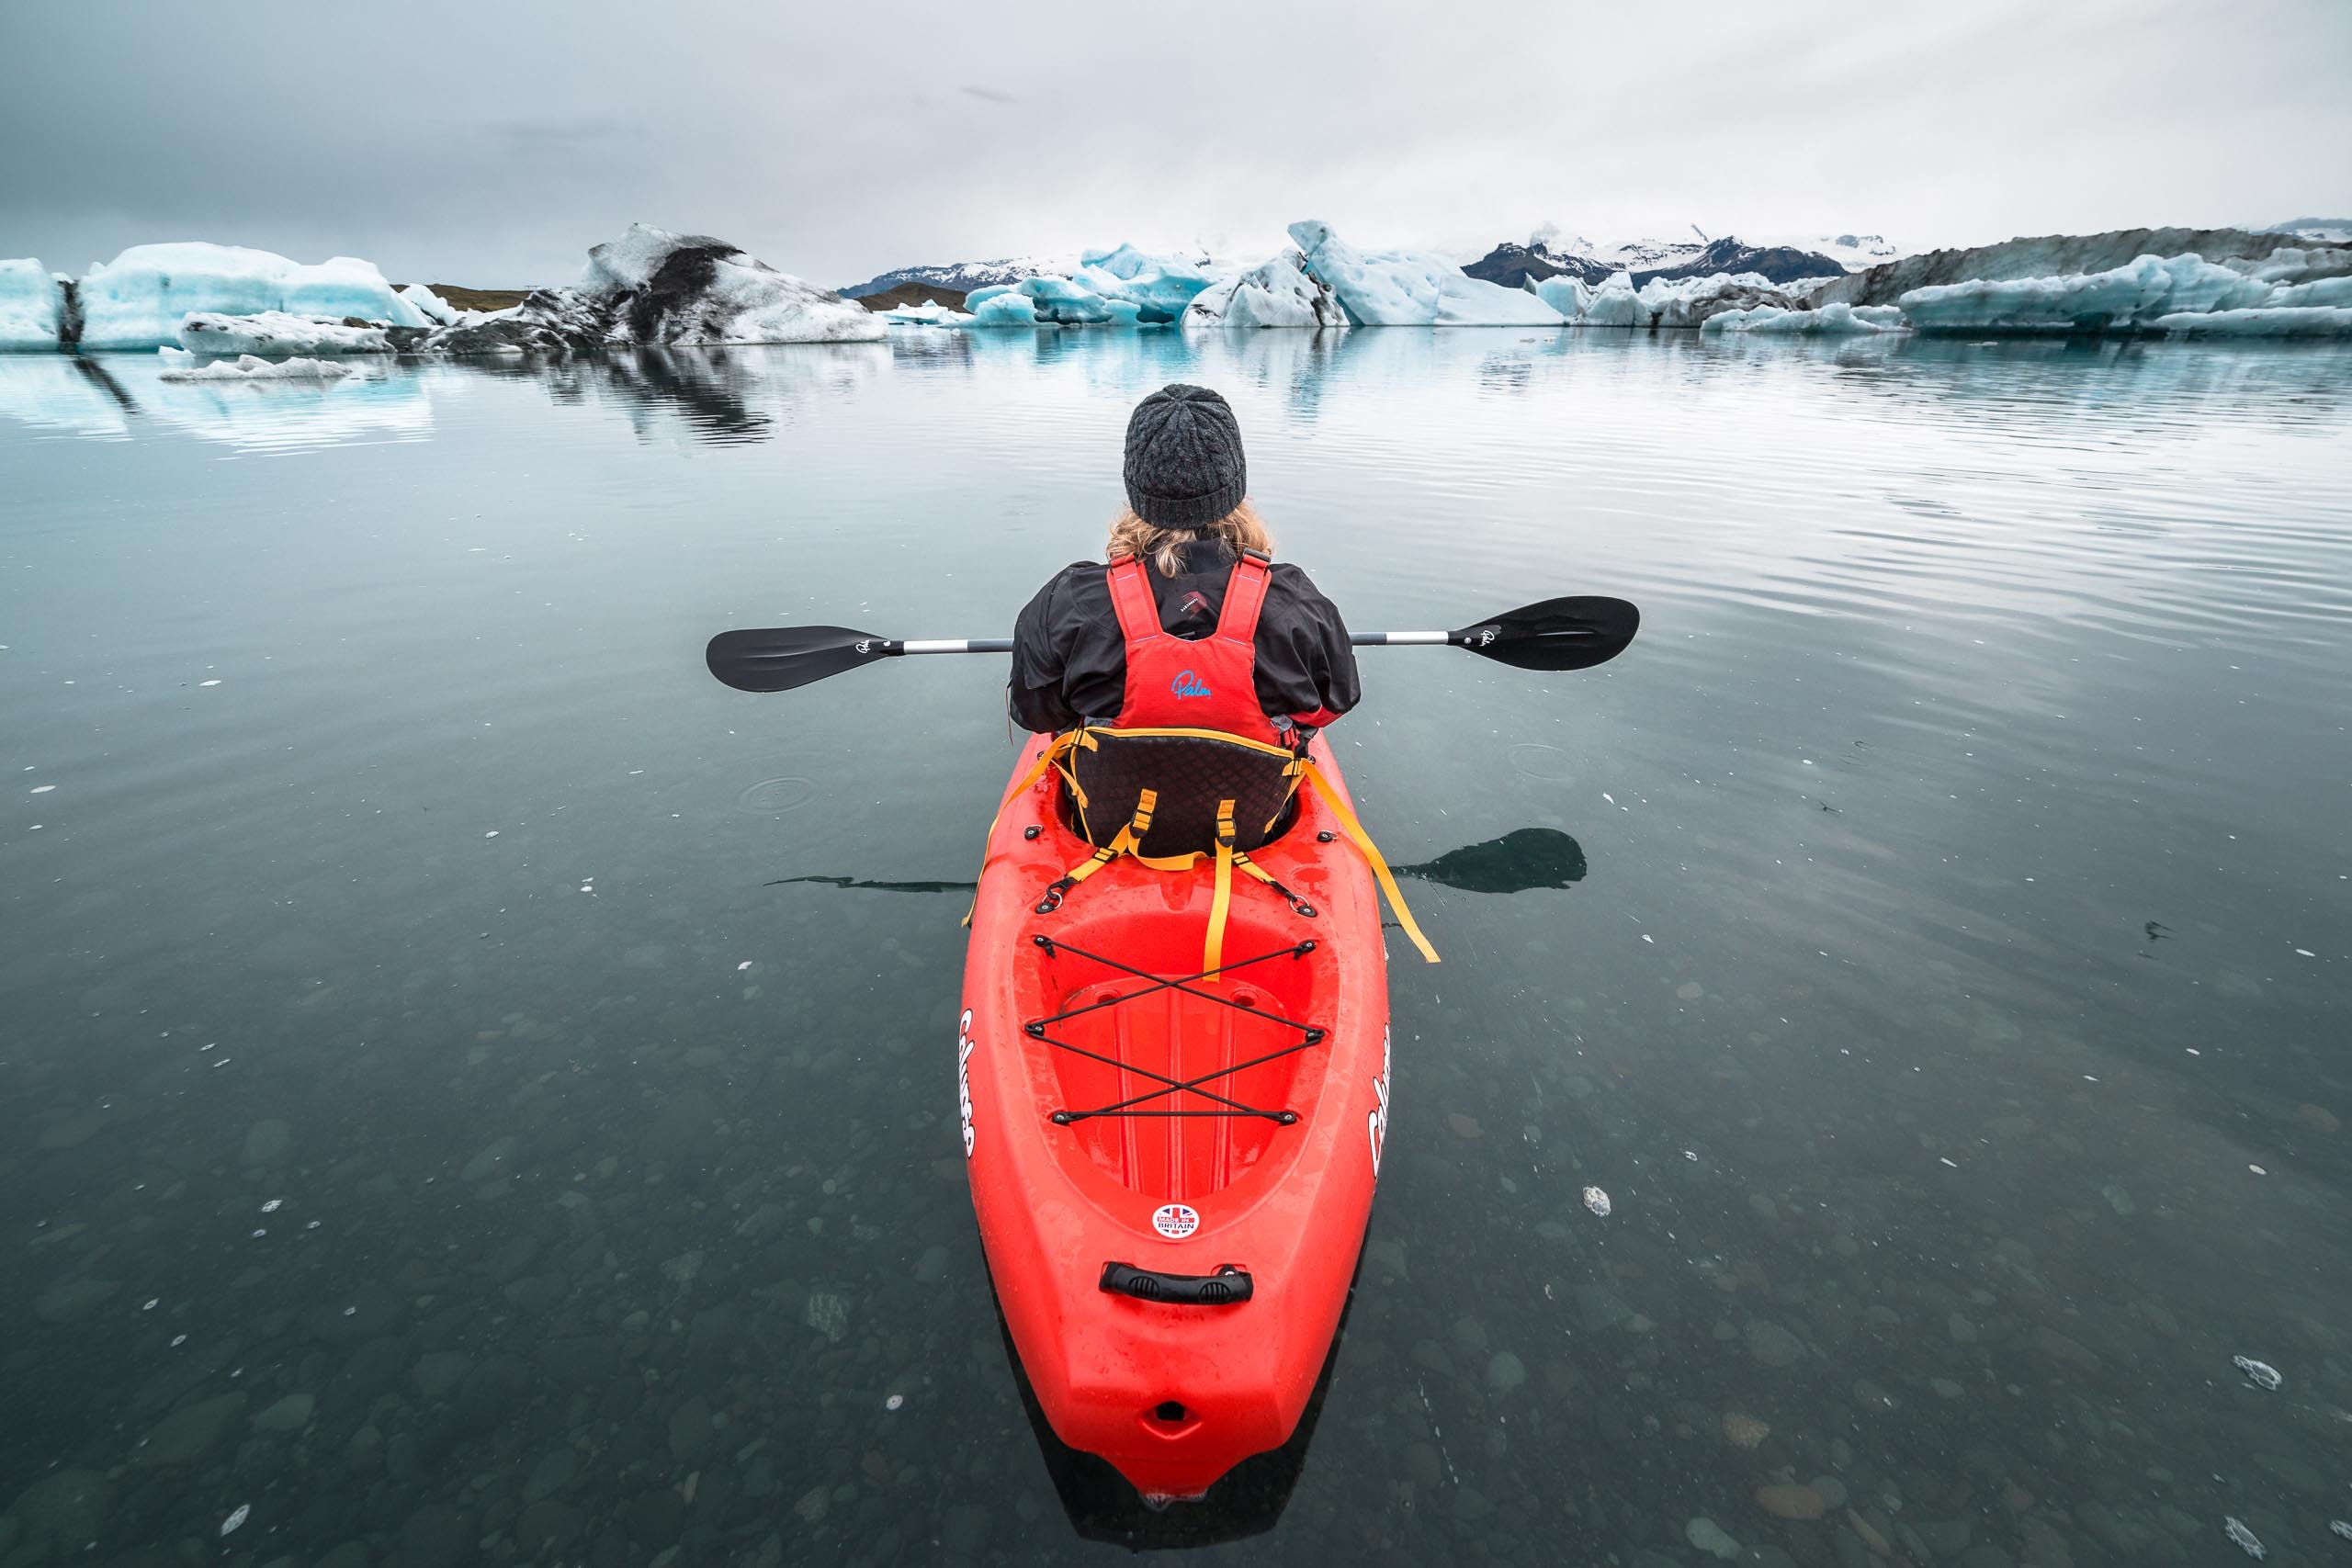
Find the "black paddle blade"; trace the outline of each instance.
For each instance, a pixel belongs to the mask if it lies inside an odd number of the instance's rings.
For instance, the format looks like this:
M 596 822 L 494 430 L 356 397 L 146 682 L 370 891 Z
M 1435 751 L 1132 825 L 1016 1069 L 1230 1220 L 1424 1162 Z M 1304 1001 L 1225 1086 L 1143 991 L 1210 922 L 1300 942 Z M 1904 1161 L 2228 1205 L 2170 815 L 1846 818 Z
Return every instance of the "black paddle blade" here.
M 1640 624 L 1638 608 L 1627 601 L 1601 596 L 1574 596 L 1549 600 L 1505 613 L 1490 621 L 1451 633 L 1452 643 L 1489 659 L 1530 671 L 1562 671 L 1590 668 L 1612 659 L 1631 643 Z
M 747 692 L 766 693 L 795 689 L 888 656 L 897 646 L 886 638 L 854 629 L 823 625 L 790 627 L 731 630 L 714 637 L 707 649 L 707 663 L 713 675 L 729 686 Z

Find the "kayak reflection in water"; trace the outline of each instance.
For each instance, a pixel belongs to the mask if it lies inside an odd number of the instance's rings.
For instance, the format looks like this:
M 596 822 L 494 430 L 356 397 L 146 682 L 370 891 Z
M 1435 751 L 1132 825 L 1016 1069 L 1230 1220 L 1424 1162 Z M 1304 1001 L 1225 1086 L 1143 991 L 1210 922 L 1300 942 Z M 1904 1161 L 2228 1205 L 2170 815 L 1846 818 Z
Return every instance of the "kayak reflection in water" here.
M 1126 434 L 1123 473 L 1129 507 L 1112 521 L 1104 562 L 1075 562 L 1052 578 L 1019 614 L 1008 699 L 1012 720 L 1032 732 L 1063 732 L 1088 721 L 1206 728 L 1284 744 L 1331 723 L 1361 700 L 1357 663 L 1340 614 L 1296 565 L 1272 562 L 1272 538 L 1246 497 L 1246 464 L 1237 419 L 1223 396 L 1205 388 L 1172 383 L 1149 395 L 1133 411 Z

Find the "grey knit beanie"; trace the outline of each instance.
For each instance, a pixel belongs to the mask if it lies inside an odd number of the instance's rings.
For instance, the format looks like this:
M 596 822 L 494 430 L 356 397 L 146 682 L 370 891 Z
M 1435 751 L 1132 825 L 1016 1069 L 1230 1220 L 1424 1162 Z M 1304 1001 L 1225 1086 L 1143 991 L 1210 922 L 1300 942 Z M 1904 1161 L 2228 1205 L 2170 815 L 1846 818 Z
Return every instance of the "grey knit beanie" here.
M 1141 400 L 1131 416 L 1125 438 L 1124 478 L 1131 507 L 1146 522 L 1163 528 L 1199 528 L 1221 519 L 1239 505 L 1246 492 L 1246 463 L 1237 420 L 1227 400 L 1213 389 L 1184 384 L 1170 384 Z

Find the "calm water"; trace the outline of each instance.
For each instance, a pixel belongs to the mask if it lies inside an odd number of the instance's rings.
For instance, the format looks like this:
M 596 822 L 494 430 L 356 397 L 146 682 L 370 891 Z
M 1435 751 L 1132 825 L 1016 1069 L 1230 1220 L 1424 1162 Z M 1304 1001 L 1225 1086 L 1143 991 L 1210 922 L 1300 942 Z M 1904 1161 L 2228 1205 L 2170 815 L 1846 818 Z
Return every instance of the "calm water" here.
M 1010 759 L 997 660 L 910 661 L 762 699 L 712 682 L 700 647 L 718 628 L 818 619 L 909 636 L 1000 635 L 1037 580 L 1097 546 L 1130 401 L 1167 378 L 1206 380 L 1235 400 L 1278 539 L 1366 629 L 1453 625 L 1555 592 L 1613 592 L 1644 606 L 1643 638 L 1602 671 L 1532 677 L 1442 649 L 1368 651 L 1366 704 L 1332 739 L 1446 964 L 1395 969 L 1396 1110 L 1365 1269 L 1304 1473 L 1278 1527 L 1215 1561 L 2072 1565 L 2233 1562 L 2233 1516 L 2287 1563 L 2342 1559 L 2328 1521 L 2352 1516 L 2352 353 L 2028 344 L 1723 345 L 1685 337 L 1399 332 L 922 338 L 867 345 L 401 369 L 340 388 L 165 388 L 141 360 L 0 359 L 0 1564 L 1069 1562 L 1109 1558 L 1063 1515 L 999 1340 L 958 1156 L 952 1058 L 964 895 L 858 885 L 967 881 Z M 1506 895 L 1512 851 L 1439 858 L 1515 833 L 1584 874 Z

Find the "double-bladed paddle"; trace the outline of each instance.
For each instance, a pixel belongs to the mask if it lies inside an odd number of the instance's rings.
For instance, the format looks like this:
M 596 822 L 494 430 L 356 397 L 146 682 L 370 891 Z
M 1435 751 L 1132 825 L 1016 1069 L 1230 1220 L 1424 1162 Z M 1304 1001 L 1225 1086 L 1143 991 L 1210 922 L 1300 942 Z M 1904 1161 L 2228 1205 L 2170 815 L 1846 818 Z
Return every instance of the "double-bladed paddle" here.
M 1591 668 L 1614 657 L 1629 645 L 1639 627 L 1639 611 L 1629 602 L 1598 595 L 1551 599 L 1506 612 L 1456 631 L 1358 633 L 1350 638 L 1356 647 L 1451 646 L 1524 671 L 1564 671 Z M 901 640 L 834 626 L 728 630 L 712 638 L 706 653 L 710 672 L 729 685 L 750 693 L 795 689 L 886 658 L 925 654 L 1011 652 L 1014 644 L 1008 638 Z

